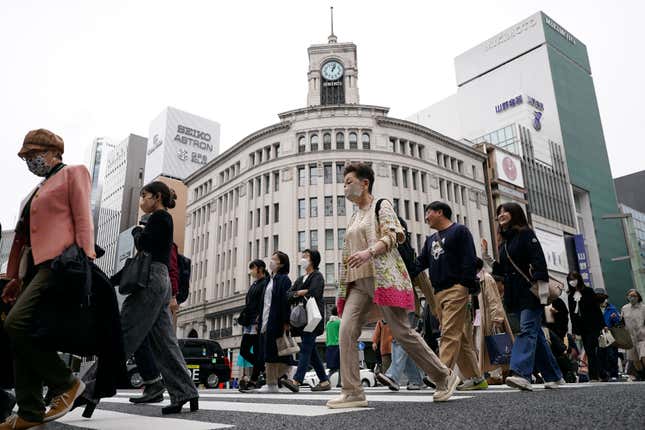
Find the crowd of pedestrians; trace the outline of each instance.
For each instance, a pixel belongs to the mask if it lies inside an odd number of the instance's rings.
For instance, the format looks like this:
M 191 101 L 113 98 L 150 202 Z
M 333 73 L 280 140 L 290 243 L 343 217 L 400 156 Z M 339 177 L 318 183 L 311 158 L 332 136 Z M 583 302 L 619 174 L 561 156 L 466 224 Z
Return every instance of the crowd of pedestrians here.
M 433 231 L 418 254 L 411 247 L 406 226 L 387 199 L 376 199 L 374 170 L 366 163 L 347 164 L 344 173 L 344 196 L 356 206 L 347 224 L 336 304 L 327 319 L 324 299 L 325 279 L 319 270 L 322 255 L 315 249 L 303 251 L 297 260 L 302 274 L 292 284 L 290 257 L 280 250 L 273 253 L 268 264 L 258 259 L 248 264 L 251 281 L 238 321 L 243 330 L 238 363 L 246 370 L 236 384 L 243 393 L 278 393 L 281 387 L 298 393 L 311 365 L 318 379 L 311 391 L 332 390 L 331 374 L 336 376 L 341 395 L 326 402 L 329 408 L 367 407 L 368 403 L 360 376 L 359 339 L 365 324 L 375 323 L 371 345 L 382 361 L 376 376 L 378 381 L 396 392 L 405 380 L 410 391 L 434 387 L 434 402 L 446 401 L 458 390 L 486 390 L 489 384 L 504 383 L 519 390 L 532 390 L 536 380 L 551 390 L 578 379 L 573 361 L 583 349 L 590 380 L 618 380 L 618 348 L 599 341 L 610 330 L 624 329 L 632 345 L 623 360 L 634 377 L 642 377 L 645 364 L 645 307 L 637 290 L 627 292 L 628 303 L 619 311 L 604 291 L 591 290 L 577 271 L 568 274 L 566 300 L 553 297 L 547 307 L 543 289 L 550 279 L 543 250 L 520 205 L 504 203 L 496 209 L 498 247 L 492 256 L 487 241 L 482 239 L 480 260 L 471 233 L 465 225 L 452 221 L 452 208 L 443 202 L 432 202 L 425 206 L 425 220 Z M 60 418 L 76 406 L 87 405 L 89 416 L 101 397 L 114 395 L 114 387 L 105 388 L 105 359 L 100 358 L 82 379 L 75 376 L 56 353 L 68 347 L 39 316 L 42 310 L 52 306 L 51 293 L 61 294 L 62 276 L 70 274 L 69 264 L 76 263 L 90 267 L 102 251 L 95 246 L 91 212 L 89 172 L 83 166 L 66 166 L 62 161 L 63 139 L 42 128 L 28 133 L 19 154 L 33 174 L 44 178 L 22 207 L 2 292 L 2 301 L 10 307 L 2 328 L 8 339 L 1 354 L 13 357 L 16 414 L 10 415 L 14 400 L 5 390 L 0 393 L 0 412 L 8 416 L 0 429 L 25 429 Z M 158 403 L 167 389 L 172 403 L 161 410 L 165 414 L 179 413 L 185 404 L 197 411 L 199 394 L 190 376 L 175 335 L 172 312 L 177 310 L 177 248 L 173 243 L 173 218 L 167 211 L 175 206 L 176 194 L 161 181 L 145 185 L 140 193 L 141 225 L 131 231 L 138 254 L 111 280 L 127 297 L 117 317 L 121 357 L 135 356 L 144 382 L 143 395 L 129 399 L 134 403 Z M 42 324 L 49 329 L 46 341 L 33 335 L 33 327 Z M 324 358 L 318 351 L 316 339 L 325 333 L 326 344 Z M 84 290 L 74 282 L 64 294 L 78 295 Z M 96 309 L 100 304 L 80 302 L 79 309 Z

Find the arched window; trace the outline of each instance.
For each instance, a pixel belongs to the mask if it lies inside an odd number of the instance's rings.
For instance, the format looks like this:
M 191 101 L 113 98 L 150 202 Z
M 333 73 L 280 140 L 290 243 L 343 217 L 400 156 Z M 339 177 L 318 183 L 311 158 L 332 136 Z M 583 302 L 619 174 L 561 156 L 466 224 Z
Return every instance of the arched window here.
M 329 133 L 325 133 L 323 136 L 323 149 L 326 150 L 331 150 L 331 134 Z
M 342 132 L 338 132 L 336 135 L 336 149 L 345 149 L 344 142 L 344 133 Z
M 319 140 L 317 134 L 313 134 L 310 138 L 310 151 L 318 151 L 318 144 Z
M 306 140 L 304 136 L 301 136 L 298 140 L 298 153 L 304 153 L 306 149 Z
M 352 131 L 349 135 L 349 145 L 350 149 L 358 149 L 357 136 L 357 134 L 353 132 Z
M 369 150 L 370 148 L 370 137 L 368 133 L 363 133 L 362 136 L 362 145 L 364 150 Z

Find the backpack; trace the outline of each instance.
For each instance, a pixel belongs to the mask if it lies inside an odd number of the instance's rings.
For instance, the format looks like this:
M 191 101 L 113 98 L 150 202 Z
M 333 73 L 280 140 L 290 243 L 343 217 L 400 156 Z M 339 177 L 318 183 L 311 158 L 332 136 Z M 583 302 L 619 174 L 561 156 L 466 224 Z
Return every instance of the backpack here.
M 397 246 L 397 248 L 405 265 L 411 280 L 417 277 L 421 271 L 418 267 L 416 263 L 417 256 L 415 251 L 411 244 L 411 236 L 407 229 L 407 224 L 401 217 L 397 215 L 399 221 L 405 232 L 405 241 Z M 375 209 L 376 219 L 379 223 L 379 213 L 381 204 L 385 199 L 379 199 L 376 203 Z
M 176 298 L 178 304 L 185 302 L 188 298 L 190 282 L 191 270 L 191 260 L 183 255 L 177 253 L 177 260 L 179 276 L 179 283 L 178 290 Z

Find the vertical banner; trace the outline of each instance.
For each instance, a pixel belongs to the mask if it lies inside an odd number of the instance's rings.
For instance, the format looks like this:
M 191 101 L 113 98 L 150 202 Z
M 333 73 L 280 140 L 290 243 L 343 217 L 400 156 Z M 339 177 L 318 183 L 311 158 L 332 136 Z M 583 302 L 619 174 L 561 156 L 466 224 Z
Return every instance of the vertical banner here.
M 575 246 L 578 265 L 579 272 L 584 280 L 586 286 L 591 287 L 592 286 L 588 264 L 588 258 L 584 242 L 584 236 L 581 234 L 575 234 L 574 237 L 574 242 Z

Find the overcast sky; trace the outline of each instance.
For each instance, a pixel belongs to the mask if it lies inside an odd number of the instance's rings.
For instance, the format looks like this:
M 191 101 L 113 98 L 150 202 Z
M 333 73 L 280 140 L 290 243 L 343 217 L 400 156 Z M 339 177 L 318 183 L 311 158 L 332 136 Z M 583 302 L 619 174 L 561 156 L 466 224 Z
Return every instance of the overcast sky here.
M 149 122 L 168 104 L 221 123 L 221 151 L 254 131 L 278 121 L 277 113 L 306 105 L 307 46 L 328 41 L 330 1 L 69 1 L 0 0 L 0 175 L 3 203 L 0 207 L 0 221 L 4 228 L 13 228 L 21 200 L 38 181 L 16 155 L 27 131 L 44 126 L 65 138 L 67 163 L 87 163 L 87 148 L 94 137 L 105 136 L 122 139 L 132 132 L 147 137 Z M 390 116 L 403 118 L 455 92 L 454 57 L 541 9 L 587 45 L 614 178 L 645 169 L 644 126 L 645 88 L 642 82 L 645 1 L 564 1 L 373 1 L 335 1 L 335 30 L 340 42 L 351 41 L 358 45 L 360 103 L 391 107 Z

